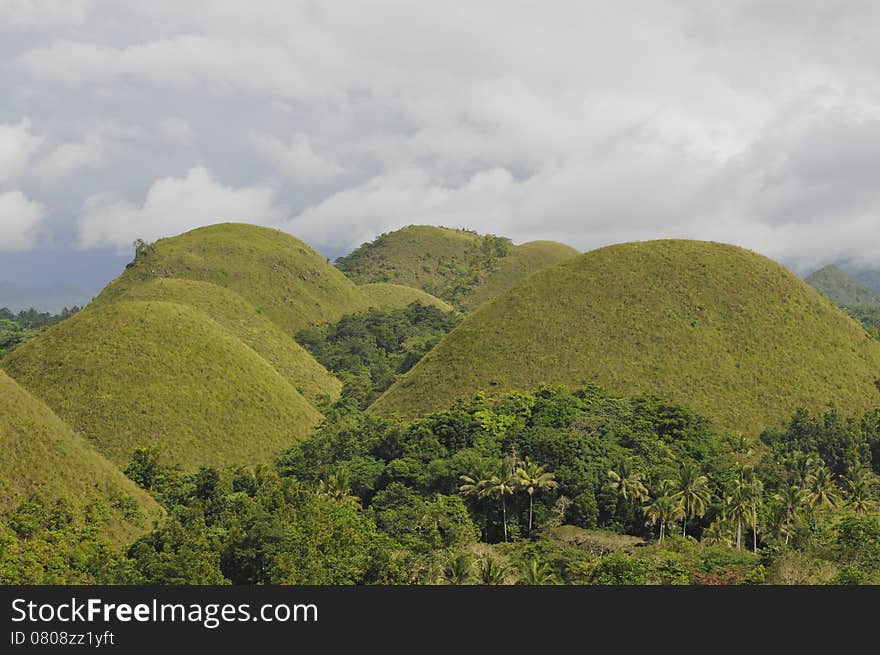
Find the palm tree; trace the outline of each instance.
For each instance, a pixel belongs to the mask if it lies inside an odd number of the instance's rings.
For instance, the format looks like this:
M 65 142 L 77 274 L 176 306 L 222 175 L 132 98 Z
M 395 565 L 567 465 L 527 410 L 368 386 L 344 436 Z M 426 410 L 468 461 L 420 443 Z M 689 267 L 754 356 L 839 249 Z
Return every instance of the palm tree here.
M 506 463 L 502 463 L 498 473 L 492 476 L 486 483 L 482 491 L 483 497 L 499 497 L 502 507 L 503 527 L 504 541 L 508 542 L 508 532 L 506 506 L 506 497 L 514 493 L 516 483 Z
M 616 493 L 625 500 L 632 500 L 640 503 L 648 498 L 648 492 L 643 482 L 643 477 L 641 472 L 633 469 L 627 461 L 620 462 L 616 469 L 609 470 L 607 476 L 607 487 Z
M 556 583 L 556 577 L 551 567 L 545 562 L 540 562 L 535 557 L 523 564 L 521 571 L 523 584 L 530 585 L 548 585 Z
M 680 502 L 684 511 L 683 530 L 682 536 L 686 536 L 686 527 L 688 519 L 703 516 L 711 499 L 711 492 L 708 485 L 708 478 L 701 474 L 699 467 L 693 464 L 685 464 L 680 469 L 677 484 L 677 491 L 674 497 Z
M 536 490 L 556 488 L 558 484 L 555 479 L 555 473 L 545 471 L 543 467 L 527 458 L 521 466 L 516 469 L 516 481 L 519 487 L 525 490 L 529 496 L 529 509 L 528 534 L 531 535 L 533 524 L 533 497 Z
M 752 503 L 748 486 L 742 477 L 736 477 L 730 484 L 724 498 L 724 518 L 732 522 L 735 527 L 735 546 L 737 550 L 742 550 L 742 536 L 743 528 L 748 522 L 752 508 Z
M 745 473 L 744 481 L 750 504 L 749 522 L 751 525 L 753 533 L 753 552 L 757 554 L 757 549 L 758 539 L 757 534 L 759 522 L 758 511 L 762 501 L 763 491 L 763 484 L 754 470 L 750 469 Z
M 774 497 L 785 512 L 784 517 L 784 528 L 782 531 L 785 540 L 785 544 L 788 545 L 792 533 L 791 526 L 798 516 L 806 501 L 806 493 L 804 489 L 795 484 L 790 484 L 782 487 Z
M 459 491 L 466 497 L 471 497 L 482 500 L 486 497 L 485 491 L 489 483 L 495 472 L 493 467 L 488 461 L 482 461 L 470 474 L 459 476 L 462 483 L 459 487 Z M 489 517 L 487 504 L 484 529 L 484 538 L 488 538 Z
M 862 515 L 870 511 L 876 505 L 874 490 L 876 483 L 876 477 L 869 469 L 863 469 L 853 474 L 851 478 L 845 479 L 849 506 L 854 510 L 856 514 Z
M 460 475 L 459 478 L 462 483 L 459 487 L 459 491 L 466 497 L 483 497 L 483 492 L 489 480 L 495 474 L 495 467 L 486 460 L 477 465 L 470 474 L 464 475 Z
M 685 516 L 685 511 L 682 505 L 672 492 L 674 484 L 671 480 L 663 480 L 660 484 L 655 498 L 645 507 L 644 511 L 647 517 L 651 520 L 652 524 L 659 524 L 659 544 L 663 545 L 667 525 L 672 522 Z
M 770 535 L 776 539 L 784 539 L 787 544 L 791 533 L 788 513 L 786 505 L 781 500 L 778 494 L 773 496 L 774 501 L 768 505 L 768 510 L 764 522 L 765 529 Z
M 802 488 L 808 486 L 808 481 L 815 471 L 822 464 L 815 456 L 806 454 L 799 451 L 783 460 L 783 464 L 787 471 L 791 482 Z
M 762 500 L 763 485 L 754 470 L 738 463 L 735 477 L 730 482 L 724 498 L 725 507 L 724 512 L 725 518 L 732 521 L 736 528 L 736 539 L 735 543 L 738 550 L 742 548 L 742 532 L 745 527 L 753 527 L 753 550 L 757 553 L 758 510 Z
M 509 570 L 508 566 L 491 557 L 487 556 L 479 559 L 478 564 L 477 576 L 481 584 L 486 585 L 501 585 L 505 583 Z
M 449 584 L 456 585 L 462 585 L 466 584 L 471 574 L 472 564 L 470 557 L 465 552 L 459 552 L 454 554 L 448 554 L 446 566 L 444 569 L 444 577 Z
M 723 517 L 719 517 L 714 521 L 703 531 L 702 538 L 702 543 L 709 545 L 717 545 L 732 546 L 733 542 L 730 537 L 731 532 L 731 528 L 728 520 Z
M 350 474 L 348 470 L 342 468 L 327 476 L 326 480 L 319 481 L 318 486 L 319 492 L 328 497 L 340 503 L 360 504 L 360 498 L 351 494 L 350 483 Z
M 824 509 L 832 509 L 838 506 L 842 499 L 840 493 L 835 484 L 831 473 L 827 467 L 823 465 L 815 470 L 808 478 L 807 501 L 807 506 L 813 511 Z

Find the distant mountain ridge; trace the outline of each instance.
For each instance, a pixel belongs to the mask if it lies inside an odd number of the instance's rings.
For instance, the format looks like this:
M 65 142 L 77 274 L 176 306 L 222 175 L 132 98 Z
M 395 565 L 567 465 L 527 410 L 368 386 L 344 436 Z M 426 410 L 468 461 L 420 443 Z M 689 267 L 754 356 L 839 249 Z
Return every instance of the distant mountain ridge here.
M 871 305 L 880 305 L 880 294 L 860 282 L 854 277 L 836 265 L 828 265 L 806 277 L 805 281 L 837 305 L 849 308 Z

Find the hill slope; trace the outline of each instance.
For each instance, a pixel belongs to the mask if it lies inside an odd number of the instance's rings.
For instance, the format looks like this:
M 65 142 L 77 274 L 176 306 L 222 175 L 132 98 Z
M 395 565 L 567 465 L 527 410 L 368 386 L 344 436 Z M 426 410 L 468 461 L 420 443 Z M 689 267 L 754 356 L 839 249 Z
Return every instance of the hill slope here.
M 75 434 L 44 404 L 36 399 L 0 370 L 0 513 L 12 509 L 35 493 L 50 501 L 63 498 L 78 507 L 94 500 L 100 500 L 108 507 L 110 516 L 106 528 L 109 536 L 120 544 L 149 529 L 153 518 L 159 516 L 159 508 L 149 496 L 137 487 L 81 437 Z M 127 504 L 140 510 L 136 516 L 128 514 L 122 508 Z
M 178 236 L 162 239 L 140 249 L 138 256 L 122 275 L 104 289 L 96 301 L 101 302 L 116 299 L 133 286 L 159 278 L 177 278 L 207 282 L 232 290 L 275 323 L 289 336 L 309 326 L 336 320 L 342 315 L 366 309 L 367 303 L 355 285 L 321 255 L 299 240 L 278 230 L 244 224 L 224 223 L 196 229 Z
M 389 282 L 426 291 L 462 309 L 472 308 L 478 304 L 472 297 L 479 293 L 480 301 L 493 297 L 523 277 L 546 266 L 558 263 L 579 253 L 568 246 L 551 242 L 537 242 L 515 246 L 508 239 L 491 235 L 480 235 L 472 231 L 430 226 L 410 226 L 382 235 L 372 242 L 364 244 L 350 254 L 337 260 L 336 265 L 358 284 Z
M 128 462 L 135 447 L 157 444 L 166 460 L 192 470 L 200 465 L 253 464 L 269 461 L 279 451 L 305 435 L 321 416 L 271 365 L 205 314 L 182 305 L 163 302 L 119 302 L 94 306 L 49 329 L 37 339 L 21 346 L 0 364 L 17 382 L 43 401 L 78 432 L 83 432 L 101 453 L 120 466 Z
M 517 282 L 531 274 L 548 266 L 555 265 L 580 254 L 577 250 L 561 243 L 550 241 L 534 241 L 511 247 L 508 255 L 498 260 L 496 270 L 486 276 L 484 280 L 463 301 L 464 309 L 471 310 L 513 287 Z
M 240 339 L 268 362 L 309 401 L 315 403 L 323 394 L 335 400 L 341 391 L 341 383 L 295 341 L 286 335 L 272 322 L 234 292 L 206 282 L 169 278 L 161 278 L 133 286 L 120 297 L 125 301 L 163 301 L 181 304 L 200 310 Z
M 716 243 L 668 240 L 618 245 L 596 250 L 534 274 L 474 312 L 372 406 L 376 413 L 415 416 L 444 407 L 479 390 L 504 391 L 541 384 L 595 382 L 617 393 L 656 392 L 688 405 L 714 420 L 718 428 L 754 433 L 784 420 L 799 406 L 823 408 L 832 404 L 843 410 L 863 409 L 878 402 L 874 381 L 880 376 L 880 347 L 858 324 L 777 263 L 744 249 Z
M 834 303 L 843 307 L 853 307 L 871 305 L 880 305 L 880 295 L 860 283 L 846 272 L 835 266 L 829 265 L 813 273 L 804 280 Z
M 419 302 L 424 305 L 436 307 L 442 311 L 451 311 L 455 310 L 450 304 L 417 288 L 396 284 L 379 282 L 361 285 L 359 288 L 371 306 L 387 310 L 402 309 L 415 302 Z

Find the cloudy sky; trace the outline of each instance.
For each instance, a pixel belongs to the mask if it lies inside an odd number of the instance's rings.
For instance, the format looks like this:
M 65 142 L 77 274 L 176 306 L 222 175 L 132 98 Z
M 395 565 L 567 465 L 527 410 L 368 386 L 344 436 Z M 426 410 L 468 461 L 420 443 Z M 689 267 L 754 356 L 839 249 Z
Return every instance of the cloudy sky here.
M 384 231 L 413 223 L 468 227 L 521 240 L 558 239 L 583 250 L 626 240 L 676 236 L 739 243 L 775 258 L 799 272 L 839 259 L 880 268 L 880 4 L 872 0 L 673 0 L 412 2 L 385 0 L 305 2 L 262 0 L 153 0 L 141 2 L 0 0 L 0 294 L 7 302 L 24 287 L 76 288 L 93 294 L 131 259 L 133 238 L 152 240 L 205 224 L 233 220 L 281 227 L 333 258 Z

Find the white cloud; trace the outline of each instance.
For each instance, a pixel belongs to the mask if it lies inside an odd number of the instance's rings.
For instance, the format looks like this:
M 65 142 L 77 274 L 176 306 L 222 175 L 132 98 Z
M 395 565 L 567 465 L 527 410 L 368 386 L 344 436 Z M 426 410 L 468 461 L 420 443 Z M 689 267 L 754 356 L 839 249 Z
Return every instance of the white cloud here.
M 297 98 L 314 98 L 319 92 L 316 76 L 307 74 L 298 67 L 278 65 L 296 56 L 296 50 L 289 49 L 285 44 L 257 41 L 242 42 L 233 36 L 222 38 L 186 34 L 120 48 L 69 40 L 60 41 L 45 47 L 35 48 L 20 55 L 18 62 L 36 79 L 72 86 L 88 83 L 109 83 L 133 79 L 155 85 L 169 86 L 179 90 L 194 90 L 202 87 L 221 91 L 232 88 L 250 92 L 268 93 Z
M 42 143 L 43 139 L 32 134 L 31 129 L 31 121 L 26 118 L 15 124 L 0 124 L 0 183 L 14 179 L 24 171 L 29 161 Z
M 184 120 L 178 117 L 169 117 L 160 121 L 157 127 L 158 134 L 163 141 L 172 146 L 189 146 L 195 141 L 195 132 L 189 124 Z
M 0 252 L 25 250 L 37 247 L 40 225 L 44 215 L 44 210 L 40 203 L 28 199 L 18 190 L 0 193 Z
M 317 154 L 313 149 L 308 136 L 300 133 L 294 135 L 287 144 L 280 139 L 265 135 L 254 136 L 254 143 L 258 151 L 273 164 L 280 174 L 296 185 L 307 185 L 320 184 L 331 180 L 344 173 L 343 167 Z
M 58 25 L 71 24 L 75 25 L 82 24 L 90 11 L 92 4 L 91 0 L 69 0 L 57 1 L 35 0 L 0 0 L 0 31 L 16 29 L 43 30 L 57 27 Z
M 107 146 L 102 138 L 90 134 L 83 142 L 61 144 L 54 148 L 37 163 L 35 168 L 37 175 L 47 182 L 54 183 L 83 169 L 100 167 L 105 163 Z
M 87 199 L 78 224 L 79 233 L 78 244 L 81 248 L 114 247 L 121 251 L 128 249 L 135 238 L 141 238 L 149 241 L 176 234 L 205 225 L 222 222 L 236 222 L 270 224 L 278 221 L 281 217 L 280 210 L 274 206 L 274 192 L 266 187 L 235 188 L 222 185 L 203 167 L 196 167 L 189 170 L 184 177 L 176 178 L 172 177 L 156 180 L 147 193 L 143 204 L 137 205 L 110 193 L 95 194 Z
M 195 0 L 110 3 L 52 20 L 46 3 L 0 0 L 0 9 L 14 7 L 19 25 L 43 23 L 0 43 L 6 62 L 0 82 L 13 110 L 32 119 L 0 129 L 0 176 L 33 194 L 27 182 L 52 181 L 39 187 L 49 233 L 67 234 L 76 219 L 80 246 L 127 245 L 134 237 L 153 238 L 224 218 L 230 208 L 244 220 L 278 223 L 332 255 L 407 222 L 441 223 L 497 232 L 521 240 L 552 237 L 583 249 L 623 240 L 668 236 L 716 238 L 739 243 L 804 267 L 840 258 L 880 262 L 870 233 L 878 227 L 880 196 L 874 176 L 880 157 L 880 4 L 856 0 L 733 0 L 721 4 L 684 0 L 622 3 L 552 0 L 542 3 L 479 2 L 459 6 L 375 0 L 353 3 L 217 2 L 207 11 Z M 108 125 L 120 126 L 138 136 L 107 132 Z M 3 147 L 13 134 L 21 146 Z M 80 216 L 71 216 L 70 207 L 85 207 Z M 276 207 L 290 207 L 290 221 Z

